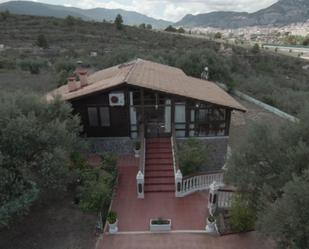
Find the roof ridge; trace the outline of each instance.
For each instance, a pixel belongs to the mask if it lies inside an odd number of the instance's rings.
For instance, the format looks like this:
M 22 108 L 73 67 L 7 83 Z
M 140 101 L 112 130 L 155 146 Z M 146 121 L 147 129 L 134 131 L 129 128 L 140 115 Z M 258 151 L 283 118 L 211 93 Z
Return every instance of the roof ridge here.
M 136 59 L 134 64 L 128 72 L 126 76 L 124 78 L 124 82 L 127 82 L 131 74 L 132 74 L 136 67 L 137 63 L 142 61 L 144 61 L 140 59 L 138 58 Z

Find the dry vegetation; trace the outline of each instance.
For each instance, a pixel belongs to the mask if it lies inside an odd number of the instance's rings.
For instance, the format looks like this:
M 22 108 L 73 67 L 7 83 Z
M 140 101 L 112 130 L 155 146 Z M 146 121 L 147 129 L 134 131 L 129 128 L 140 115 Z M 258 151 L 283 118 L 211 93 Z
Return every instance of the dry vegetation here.
M 0 21 L 0 42 L 10 48 L 0 52 L 0 89 L 24 88 L 39 91 L 45 91 L 65 82 L 66 77 L 71 73 L 78 60 L 82 61 L 83 65 L 101 69 L 139 57 L 152 60 L 182 68 L 187 74 L 198 77 L 206 64 L 210 67 L 210 80 L 224 82 L 231 87 L 235 87 L 252 95 L 263 101 L 280 108 L 292 114 L 297 114 L 305 101 L 309 100 L 309 71 L 302 68 L 307 63 L 297 58 L 292 58 L 266 51 L 247 50 L 243 48 L 226 45 L 221 46 L 217 43 L 208 40 L 186 37 L 176 34 L 146 30 L 127 26 L 122 30 L 118 30 L 111 23 L 87 22 L 71 18 L 59 19 L 50 17 L 10 16 Z M 39 48 L 36 44 L 39 35 L 44 35 L 48 44 L 48 49 Z M 89 57 L 90 51 L 97 51 L 98 57 Z M 34 76 L 27 76 L 20 71 L 30 71 Z

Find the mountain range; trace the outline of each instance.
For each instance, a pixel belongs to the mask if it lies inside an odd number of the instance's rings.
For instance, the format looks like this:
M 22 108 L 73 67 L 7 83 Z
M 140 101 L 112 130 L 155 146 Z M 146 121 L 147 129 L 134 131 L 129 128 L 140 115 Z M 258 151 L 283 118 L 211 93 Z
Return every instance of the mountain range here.
M 265 26 L 269 25 L 276 26 L 282 26 L 298 22 L 306 22 L 309 18 L 309 0 L 279 0 L 279 1 L 267 8 L 258 11 L 253 13 L 242 12 L 224 11 L 213 12 L 204 14 L 192 15 L 191 14 L 187 15 L 181 20 L 174 25 L 181 26 L 189 28 L 198 27 L 210 27 L 228 29 L 239 28 L 251 26 Z
M 125 24 L 130 25 L 138 25 L 142 23 L 151 24 L 155 28 L 165 28 L 172 23 L 167 21 L 153 18 L 147 16 L 133 11 L 128 11 L 120 9 L 107 9 L 103 8 L 83 9 L 73 7 L 69 7 L 56 5 L 52 5 L 43 3 L 27 1 L 11 1 L 0 4 L 0 12 L 7 10 L 15 14 L 19 14 L 41 16 L 51 16 L 60 18 L 64 18 L 69 15 L 81 18 L 85 20 L 90 20 L 101 21 L 104 19 L 107 21 L 113 21 L 117 14 L 121 14 L 123 18 Z
M 101 20 L 113 21 L 117 14 L 121 14 L 124 20 L 124 23 L 128 25 L 138 25 L 142 23 L 151 24 L 154 28 L 163 29 L 170 25 L 180 26 L 188 28 L 201 27 L 210 27 L 228 29 L 239 28 L 251 26 L 282 26 L 298 22 L 305 22 L 309 20 L 309 0 L 280 0 L 267 8 L 266 8 L 253 13 L 244 12 L 220 11 L 196 15 L 188 14 L 183 19 L 178 22 L 174 23 L 167 21 L 146 16 L 137 12 L 118 9 L 108 9 L 102 8 L 84 9 L 54 5 L 28 1 L 11 1 L 0 4 L 0 12 L 3 11 L 8 10 L 12 13 L 19 14 L 45 16 L 52 16 L 62 18 L 64 18 L 69 15 L 87 20 L 103 21 Z

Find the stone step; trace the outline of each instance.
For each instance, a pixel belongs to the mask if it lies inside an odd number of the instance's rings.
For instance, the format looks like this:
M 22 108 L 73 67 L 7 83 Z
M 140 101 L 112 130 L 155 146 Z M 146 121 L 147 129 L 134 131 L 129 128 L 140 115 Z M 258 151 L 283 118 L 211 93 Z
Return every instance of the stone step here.
M 145 142 L 150 143 L 171 143 L 171 139 L 169 138 L 149 138 L 145 140 L 147 141 Z
M 150 155 L 151 154 L 172 154 L 172 148 L 147 148 L 146 146 L 146 153 Z
M 146 173 L 148 171 L 167 171 L 174 172 L 174 170 L 172 166 L 168 165 L 148 165 L 147 169 L 146 167 L 145 169 Z
M 148 174 L 145 174 L 145 179 L 152 178 L 170 178 L 174 179 L 174 172 L 172 171 L 157 171 L 153 172 L 148 172 Z
M 146 180 L 145 185 L 175 185 L 174 178 L 164 177 L 166 178 L 151 178 L 147 179 L 147 182 Z
M 147 149 L 152 148 L 170 148 L 172 147 L 170 143 L 146 143 L 146 147 Z
M 147 151 L 146 155 L 146 159 L 168 159 L 173 160 L 172 154 L 170 153 L 157 153 L 149 154 Z
M 147 168 L 147 165 L 173 165 L 173 160 L 171 158 L 167 159 L 150 159 L 146 158 L 145 164 Z
M 173 185 L 146 185 L 145 188 L 144 192 L 147 193 L 166 192 L 175 192 L 175 186 Z

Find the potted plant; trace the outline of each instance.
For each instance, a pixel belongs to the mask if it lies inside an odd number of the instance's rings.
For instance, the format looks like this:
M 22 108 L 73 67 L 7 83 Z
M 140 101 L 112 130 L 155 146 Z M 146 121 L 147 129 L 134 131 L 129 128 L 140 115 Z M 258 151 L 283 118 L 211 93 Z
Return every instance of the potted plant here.
M 156 219 L 151 219 L 150 222 L 150 231 L 170 231 L 171 229 L 171 219 L 165 219 L 160 218 Z
M 138 141 L 136 141 L 134 145 L 134 150 L 136 159 L 137 158 L 141 157 L 140 156 L 141 143 Z
M 212 215 L 210 215 L 207 219 L 206 232 L 209 233 L 216 233 L 216 221 L 214 216 Z
M 109 227 L 109 233 L 113 234 L 118 232 L 118 222 L 117 213 L 113 211 L 110 211 L 107 216 L 107 220 Z

